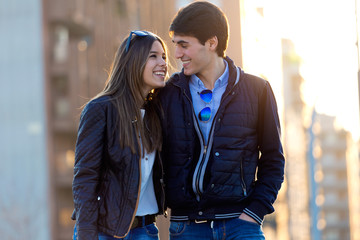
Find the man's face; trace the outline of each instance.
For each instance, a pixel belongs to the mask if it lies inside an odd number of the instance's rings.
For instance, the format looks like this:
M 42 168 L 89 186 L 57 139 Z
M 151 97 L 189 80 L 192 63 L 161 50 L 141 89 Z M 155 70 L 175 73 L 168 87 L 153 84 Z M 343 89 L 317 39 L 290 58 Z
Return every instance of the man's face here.
M 212 55 L 211 53 L 209 43 L 208 41 L 203 45 L 199 42 L 197 38 L 191 36 L 187 36 L 177 35 L 174 34 L 172 40 L 175 45 L 175 57 L 183 62 L 184 75 L 201 74 L 208 69 L 211 60 Z

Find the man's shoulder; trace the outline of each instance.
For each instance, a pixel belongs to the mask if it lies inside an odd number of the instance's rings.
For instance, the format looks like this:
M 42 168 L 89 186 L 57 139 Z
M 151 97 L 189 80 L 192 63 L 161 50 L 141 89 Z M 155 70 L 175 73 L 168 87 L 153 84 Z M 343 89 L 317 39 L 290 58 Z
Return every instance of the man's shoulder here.
M 180 86 L 182 85 L 181 82 L 183 80 L 179 80 L 181 79 L 181 72 L 177 72 L 173 74 L 172 75 L 166 83 L 164 87 L 160 89 L 158 95 L 161 100 L 165 100 L 174 96 L 174 92 L 175 93 L 182 90 Z
M 181 75 L 180 77 L 181 73 L 182 72 L 177 72 L 173 73 L 167 82 L 167 85 L 172 83 L 176 83 L 176 82 L 180 81 Z
M 262 77 L 247 73 L 243 72 L 242 73 L 242 81 L 244 81 L 245 85 L 249 86 L 258 87 L 262 88 L 268 84 L 268 80 L 267 80 L 263 78 Z
M 258 85 L 259 86 L 264 86 L 266 83 L 268 81 L 261 77 L 245 72 L 241 67 L 236 65 L 231 58 L 227 56 L 225 59 L 227 61 L 230 73 L 230 78 L 234 78 L 238 75 L 236 73 L 235 75 L 236 69 L 239 69 L 240 71 L 240 83 L 242 82 L 249 86 L 254 85 L 254 87 Z
M 175 72 L 177 73 L 173 73 L 171 77 L 166 81 L 165 87 L 161 89 L 162 93 L 164 89 L 169 89 L 174 87 L 180 83 L 180 77 L 181 79 L 180 75 L 181 73 L 179 72 Z

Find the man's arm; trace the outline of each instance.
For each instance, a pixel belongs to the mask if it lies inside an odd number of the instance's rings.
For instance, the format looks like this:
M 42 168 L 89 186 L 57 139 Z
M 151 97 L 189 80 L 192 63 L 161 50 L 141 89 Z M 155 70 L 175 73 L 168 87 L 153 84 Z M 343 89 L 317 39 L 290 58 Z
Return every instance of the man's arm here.
M 244 220 L 250 217 L 258 223 L 261 224 L 265 215 L 274 212 L 273 204 L 277 197 L 278 192 L 284 179 L 284 169 L 285 161 L 281 142 L 280 129 L 280 125 L 277 108 L 276 101 L 270 85 L 266 80 L 265 85 L 259 100 L 258 138 L 259 150 L 261 154 L 258 164 L 257 179 L 255 183 L 255 189 L 251 196 L 251 202 L 244 210 L 245 215 L 241 217 Z

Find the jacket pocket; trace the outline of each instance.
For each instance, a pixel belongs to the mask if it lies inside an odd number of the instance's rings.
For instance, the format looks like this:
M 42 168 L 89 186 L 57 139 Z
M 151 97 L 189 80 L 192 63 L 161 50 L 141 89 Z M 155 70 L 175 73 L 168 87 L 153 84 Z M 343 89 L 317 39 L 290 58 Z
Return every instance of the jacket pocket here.
M 104 207 L 106 193 L 107 191 L 107 187 L 106 180 L 103 180 L 102 185 L 101 183 L 101 188 L 100 188 L 98 193 L 97 195 L 97 199 L 99 211 L 99 218 L 100 220 L 102 215 L 103 216 L 107 215 L 107 211 L 105 205 Z
M 227 162 L 227 166 L 223 166 L 225 162 L 218 161 L 215 166 L 212 167 L 212 171 L 211 176 L 204 195 L 221 200 L 239 201 L 247 196 L 247 191 L 246 184 L 243 172 L 244 172 L 243 158 L 239 156 L 237 161 L 233 160 Z
M 247 195 L 247 193 L 246 184 L 244 178 L 244 160 L 245 159 L 241 158 L 240 167 L 240 176 L 242 191 L 244 197 L 248 196 Z

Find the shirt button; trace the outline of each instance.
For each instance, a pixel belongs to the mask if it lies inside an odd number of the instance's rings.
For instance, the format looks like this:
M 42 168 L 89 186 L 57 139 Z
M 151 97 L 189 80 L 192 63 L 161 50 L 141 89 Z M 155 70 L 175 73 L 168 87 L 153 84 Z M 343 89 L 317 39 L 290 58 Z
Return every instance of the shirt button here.
M 198 215 L 201 215 L 199 216 L 203 215 L 203 212 L 202 211 L 199 211 Z
M 218 157 L 220 155 L 219 152 L 216 152 L 215 155 L 216 156 Z
M 101 199 L 99 195 L 97 199 L 99 201 Z

